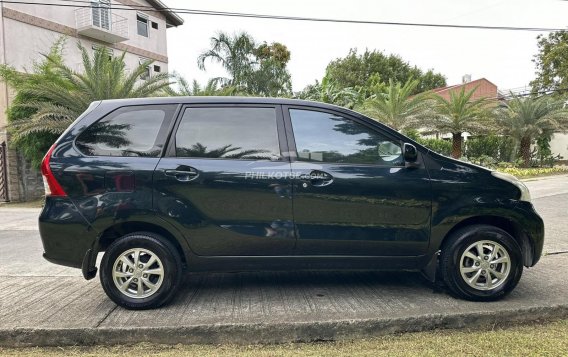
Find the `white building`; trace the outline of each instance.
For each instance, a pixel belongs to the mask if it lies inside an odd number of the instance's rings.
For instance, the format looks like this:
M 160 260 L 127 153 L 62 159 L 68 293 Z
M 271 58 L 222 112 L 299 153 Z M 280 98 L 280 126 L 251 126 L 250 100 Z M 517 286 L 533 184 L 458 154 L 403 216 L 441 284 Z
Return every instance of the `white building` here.
M 12 66 L 19 70 L 30 70 L 35 61 L 41 60 L 41 53 L 48 53 L 53 43 L 62 36 L 68 37 L 64 52 L 64 56 L 66 63 L 77 70 L 81 69 L 81 54 L 75 42 L 80 41 L 85 48 L 92 49 L 103 45 L 112 49 L 113 54 L 117 55 L 126 52 L 125 61 L 128 68 L 133 68 L 143 61 L 149 59 L 154 61 L 148 70 L 149 74 L 168 71 L 166 29 L 183 25 L 183 20 L 159 0 L 102 0 L 80 1 L 50 0 L 46 6 L 42 0 L 25 0 L 29 4 L 0 3 L 0 63 Z M 8 143 L 5 112 L 12 94 L 5 84 L 0 82 L 0 201 L 17 201 L 34 198 L 42 194 L 42 189 L 37 174 Z M 8 149 L 4 149 L 7 143 Z

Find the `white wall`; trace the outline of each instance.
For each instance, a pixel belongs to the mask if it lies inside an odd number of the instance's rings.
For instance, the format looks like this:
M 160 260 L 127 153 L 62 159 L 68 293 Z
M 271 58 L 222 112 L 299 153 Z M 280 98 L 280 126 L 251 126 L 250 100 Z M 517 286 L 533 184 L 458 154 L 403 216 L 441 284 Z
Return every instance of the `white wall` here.
M 552 137 L 550 144 L 552 153 L 554 155 L 560 154 L 563 158 L 563 160 L 568 160 L 568 134 L 559 133 L 555 133 Z

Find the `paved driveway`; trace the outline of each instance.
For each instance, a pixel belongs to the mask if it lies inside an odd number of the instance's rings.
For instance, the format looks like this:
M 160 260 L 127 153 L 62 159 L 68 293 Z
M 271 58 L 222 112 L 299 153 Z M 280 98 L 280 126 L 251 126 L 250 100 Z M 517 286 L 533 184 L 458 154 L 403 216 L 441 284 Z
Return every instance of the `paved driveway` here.
M 568 207 L 568 175 L 528 181 L 536 208 L 545 220 L 546 230 L 545 256 L 536 267 L 526 270 L 518 288 L 504 300 L 492 303 L 475 303 L 458 300 L 436 290 L 417 273 L 327 272 L 289 272 L 267 273 L 191 274 L 173 303 L 161 309 L 150 311 L 129 311 L 116 307 L 104 294 L 98 280 L 85 281 L 78 270 L 50 264 L 41 258 L 42 249 L 36 222 L 38 209 L 0 208 L 0 343 L 32 344 L 98 342 L 116 339 L 109 331 L 125 330 L 123 343 L 144 339 L 156 342 L 241 342 L 313 340 L 438 327 L 474 326 L 476 321 L 523 320 L 534 317 L 545 317 L 553 311 L 568 313 L 568 253 Z M 51 340 L 33 339 L 35 329 L 46 330 Z M 150 330 L 157 327 L 168 329 L 153 336 Z M 54 331 L 68 331 L 56 338 L 49 334 Z

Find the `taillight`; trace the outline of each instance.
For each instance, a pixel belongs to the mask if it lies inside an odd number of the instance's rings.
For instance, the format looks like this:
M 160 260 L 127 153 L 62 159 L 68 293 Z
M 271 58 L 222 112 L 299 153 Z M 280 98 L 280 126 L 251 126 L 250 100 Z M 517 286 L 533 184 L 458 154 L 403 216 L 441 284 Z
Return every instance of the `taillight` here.
M 43 179 L 45 191 L 46 196 L 67 196 L 67 195 L 61 186 L 56 180 L 50 167 L 50 162 L 51 156 L 56 146 L 54 143 L 51 147 L 43 159 L 41 166 L 41 171 Z

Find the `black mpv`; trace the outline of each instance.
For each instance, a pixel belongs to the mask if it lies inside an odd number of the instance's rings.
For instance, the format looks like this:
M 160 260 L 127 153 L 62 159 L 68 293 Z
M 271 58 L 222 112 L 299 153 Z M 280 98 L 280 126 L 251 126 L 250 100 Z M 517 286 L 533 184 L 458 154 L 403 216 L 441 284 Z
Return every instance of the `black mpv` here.
M 470 300 L 487 301 L 503 297 L 517 285 L 524 267 L 535 266 L 543 251 L 544 223 L 534 209 L 526 186 L 514 177 L 439 155 L 384 125 L 352 111 L 320 103 L 283 99 L 216 97 L 104 100 L 93 104 L 61 136 L 47 154 L 41 166 L 48 196 L 38 221 L 46 259 L 57 264 L 81 268 L 86 280 L 95 277 L 98 252 L 105 252 L 99 267 L 102 286 L 110 298 L 120 306 L 133 309 L 156 308 L 171 299 L 180 285 L 183 272 L 212 271 L 327 269 L 419 270 L 432 281 L 440 280 L 453 295 Z

